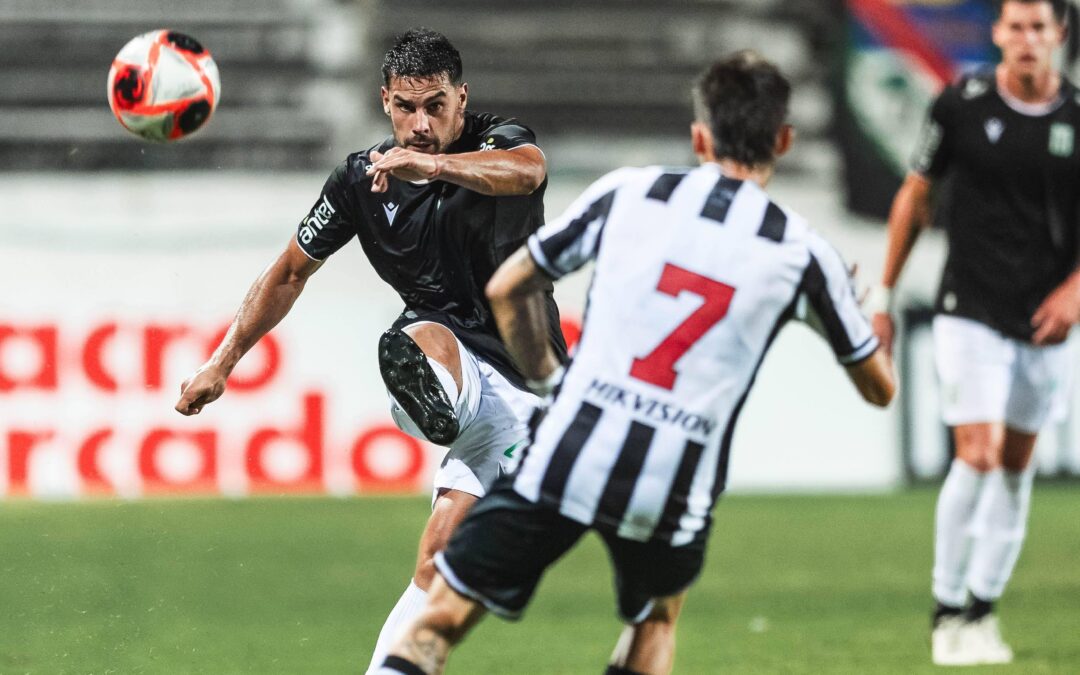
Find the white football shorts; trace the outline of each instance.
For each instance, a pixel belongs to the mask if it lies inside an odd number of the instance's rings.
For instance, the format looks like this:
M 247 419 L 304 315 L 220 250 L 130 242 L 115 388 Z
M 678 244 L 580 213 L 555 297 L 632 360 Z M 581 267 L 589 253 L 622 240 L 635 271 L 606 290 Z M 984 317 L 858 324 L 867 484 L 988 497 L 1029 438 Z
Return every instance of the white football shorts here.
M 543 403 L 540 398 L 513 385 L 492 366 L 476 355 L 458 340 L 457 344 L 462 368 L 462 386 L 455 406 L 460 432 L 449 448 L 434 476 L 432 500 L 442 491 L 450 489 L 462 491 L 482 498 L 501 474 L 513 471 L 528 443 L 529 436 L 528 423 L 535 409 Z M 426 437 L 390 394 L 391 417 L 399 428 L 413 437 L 426 441 Z
M 950 426 L 987 422 L 1004 422 L 1008 428 L 1027 433 L 1037 433 L 1048 419 L 1051 412 L 1066 394 L 1070 359 L 1067 345 L 1038 346 L 1008 337 L 977 321 L 953 316 L 939 315 L 933 321 L 934 352 L 941 390 L 943 421 Z

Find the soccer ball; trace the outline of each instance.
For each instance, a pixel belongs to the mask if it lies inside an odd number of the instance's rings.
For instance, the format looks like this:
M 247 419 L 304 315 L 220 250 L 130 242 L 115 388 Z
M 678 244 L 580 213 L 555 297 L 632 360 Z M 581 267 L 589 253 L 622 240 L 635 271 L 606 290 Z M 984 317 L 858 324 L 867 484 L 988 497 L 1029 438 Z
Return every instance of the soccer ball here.
M 191 134 L 203 126 L 214 111 L 220 96 L 220 82 L 218 69 L 209 52 L 195 39 L 182 33 L 164 29 L 149 32 L 135 37 L 122 48 L 114 60 L 108 76 L 108 100 L 113 113 L 123 127 L 147 140 L 162 142 L 176 140 Z

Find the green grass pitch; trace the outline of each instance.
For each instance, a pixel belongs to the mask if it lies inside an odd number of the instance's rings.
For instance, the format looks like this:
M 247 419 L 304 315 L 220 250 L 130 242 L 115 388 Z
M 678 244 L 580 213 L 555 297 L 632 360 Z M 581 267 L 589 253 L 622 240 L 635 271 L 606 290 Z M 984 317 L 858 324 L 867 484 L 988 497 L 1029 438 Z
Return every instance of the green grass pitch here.
M 107 502 L 82 504 L 0 503 L 0 673 L 360 673 L 385 615 L 407 582 L 428 503 L 423 498 L 280 499 Z M 690 595 L 680 625 L 676 673 L 933 673 L 928 661 L 928 583 L 934 491 L 916 490 L 889 496 L 726 497 L 719 504 L 705 573 Z M 606 555 L 591 535 L 548 574 L 524 620 L 516 625 L 488 617 L 450 660 L 449 673 L 600 674 L 618 631 Z M 1038 485 L 1027 546 L 1001 608 L 1005 634 L 1018 653 L 1014 666 L 964 672 L 1080 673 L 1080 492 L 1075 485 Z

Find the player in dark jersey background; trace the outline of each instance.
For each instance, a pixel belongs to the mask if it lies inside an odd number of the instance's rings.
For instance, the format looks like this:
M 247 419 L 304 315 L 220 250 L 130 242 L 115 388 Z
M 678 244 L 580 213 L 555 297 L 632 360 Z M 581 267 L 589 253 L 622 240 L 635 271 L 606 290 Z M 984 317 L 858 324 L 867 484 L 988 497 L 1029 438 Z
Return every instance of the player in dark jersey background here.
M 932 218 L 947 230 L 949 251 L 936 304 L 934 339 L 945 423 L 952 427 L 957 452 L 938 499 L 935 536 L 933 661 L 943 665 L 1010 662 L 1013 651 L 1003 642 L 994 609 L 1018 558 L 1026 527 L 1034 470 L 1031 462 L 1037 435 L 1061 390 L 1069 365 L 1063 341 L 1080 316 L 1080 275 L 1077 271 L 1080 218 L 1080 154 L 1076 150 L 1076 133 L 1080 126 L 1080 92 L 1054 68 L 1052 58 L 1066 36 L 1064 0 L 1007 0 L 1000 5 L 992 36 L 1003 57 L 995 69 L 963 77 L 939 95 L 929 114 L 911 172 L 895 198 L 889 220 L 887 249 L 882 282 L 870 292 L 866 306 L 882 343 L 890 347 L 894 331 L 889 297 L 921 228 Z
M 382 105 L 392 124 L 394 135 L 370 149 L 349 155 L 331 174 L 311 212 L 279 258 L 252 285 L 219 349 L 183 385 L 177 411 L 192 416 L 223 393 L 228 375 L 245 352 L 286 315 L 308 279 L 328 257 L 353 238 L 358 239 L 375 271 L 398 292 L 406 308 L 378 342 L 378 358 L 396 424 L 408 433 L 450 448 L 434 479 L 432 514 L 422 535 L 413 579 L 384 625 L 371 662 L 377 665 L 397 628 L 421 609 L 434 573 L 432 559 L 471 506 L 501 473 L 511 470 L 528 438 L 527 421 L 540 400 L 530 392 L 499 338 L 484 289 L 494 270 L 542 224 L 547 165 L 531 130 L 513 120 L 467 110 L 468 92 L 458 52 L 441 33 L 415 28 L 400 36 L 383 61 Z M 552 327 L 548 337 L 559 360 L 566 352 L 549 283 L 543 309 Z M 365 307 L 344 305 L 342 311 L 365 311 Z

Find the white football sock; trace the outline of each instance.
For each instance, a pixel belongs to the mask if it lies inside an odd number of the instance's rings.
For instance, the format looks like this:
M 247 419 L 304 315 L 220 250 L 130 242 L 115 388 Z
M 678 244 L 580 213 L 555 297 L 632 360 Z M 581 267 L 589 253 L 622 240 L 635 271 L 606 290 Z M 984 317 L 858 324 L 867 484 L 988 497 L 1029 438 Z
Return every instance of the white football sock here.
M 987 479 L 977 518 L 969 572 L 967 580 L 969 589 L 979 599 L 989 601 L 997 600 L 1002 594 L 1018 559 L 1026 532 L 1026 526 L 1030 505 L 1034 474 L 1034 466 L 1022 472 L 1003 470 L 993 472 Z
M 383 662 L 398 636 L 399 632 L 417 616 L 426 607 L 427 593 L 411 581 L 409 585 L 387 618 L 381 630 L 366 675 L 375 675 L 380 672 Z
M 944 604 L 957 607 L 964 606 L 966 599 L 966 576 L 971 540 L 971 527 L 985 476 L 960 459 L 954 459 L 940 492 L 937 504 L 935 522 L 935 554 L 932 591 L 936 600 Z

